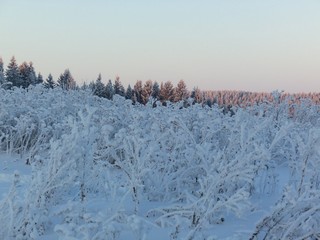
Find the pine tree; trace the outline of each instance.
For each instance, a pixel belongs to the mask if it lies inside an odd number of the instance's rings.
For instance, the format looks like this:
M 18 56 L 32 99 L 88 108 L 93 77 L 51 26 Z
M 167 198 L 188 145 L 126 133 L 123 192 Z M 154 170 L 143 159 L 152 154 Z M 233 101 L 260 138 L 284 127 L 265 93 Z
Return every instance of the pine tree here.
M 113 85 L 111 80 L 109 80 L 105 88 L 105 97 L 110 100 L 112 100 L 113 99 L 114 91 Z
M 99 97 L 105 97 L 105 86 L 102 82 L 102 79 L 101 74 L 99 74 L 97 79 L 94 85 L 95 86 L 94 91 L 93 94 Z
M 180 80 L 178 84 L 177 83 L 177 87 L 174 90 L 174 102 L 179 102 L 177 101 L 185 100 L 187 99 L 189 94 L 188 95 L 188 91 L 185 83 L 183 80 Z
M 57 82 L 58 82 L 58 87 L 59 85 L 62 89 L 67 90 L 75 89 L 76 87 L 76 83 L 71 74 L 69 70 L 70 69 L 66 69 L 63 74 L 60 75 Z
M 44 87 L 50 89 L 52 89 L 56 87 L 56 85 L 51 74 L 52 73 L 50 73 L 47 78 L 44 84 Z
M 120 80 L 120 78 L 121 77 L 117 76 L 115 81 L 114 88 L 114 94 L 117 94 L 121 96 L 125 96 L 125 90 Z
M 6 81 L 14 87 L 20 87 L 22 85 L 22 81 L 19 73 L 19 69 L 17 64 L 16 61 L 15 57 L 12 57 L 12 58 L 9 64 L 5 73 L 6 77 Z
M 129 84 L 126 91 L 125 98 L 128 99 L 132 99 L 133 95 L 133 92 L 131 87 L 130 84 Z

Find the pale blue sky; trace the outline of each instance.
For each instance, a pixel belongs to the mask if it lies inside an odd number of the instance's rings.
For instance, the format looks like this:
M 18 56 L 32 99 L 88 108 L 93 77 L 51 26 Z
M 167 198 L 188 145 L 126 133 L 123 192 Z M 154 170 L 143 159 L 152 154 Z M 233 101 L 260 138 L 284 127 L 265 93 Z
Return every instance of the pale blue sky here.
M 157 80 L 158 82 L 171 80 L 174 84 L 183 78 L 189 87 L 198 86 L 202 89 L 220 90 L 225 89 L 257 91 L 270 91 L 278 89 L 293 92 L 320 91 L 320 0 L 168 0 L 85 0 L 0 0 L 0 53 L 6 65 L 14 54 L 19 64 L 23 61 L 33 61 L 37 71 L 42 72 L 45 77 L 51 72 L 55 79 L 68 67 L 79 84 L 85 81 L 95 80 L 100 71 L 105 82 L 118 74 L 124 85 L 133 84 L 138 80 Z

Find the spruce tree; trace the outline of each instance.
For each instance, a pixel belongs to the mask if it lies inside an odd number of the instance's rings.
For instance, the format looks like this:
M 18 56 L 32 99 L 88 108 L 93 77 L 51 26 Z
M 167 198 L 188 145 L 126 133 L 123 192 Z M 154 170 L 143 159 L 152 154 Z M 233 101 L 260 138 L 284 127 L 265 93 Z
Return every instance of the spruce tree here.
M 56 85 L 51 74 L 52 73 L 50 73 L 47 78 L 45 82 L 44 83 L 44 87 L 50 89 L 56 88 L 55 87 Z
M 80 88 L 82 90 L 87 90 L 89 87 L 87 83 L 85 82 L 84 81 Z
M 23 88 L 27 88 L 31 85 L 34 85 L 36 82 L 36 75 L 33 66 L 32 62 L 28 63 L 24 62 L 19 66 L 19 72 L 21 80 L 21 85 Z
M 6 79 L 6 81 L 14 87 L 20 87 L 22 85 L 22 81 L 20 75 L 18 65 L 17 65 L 15 57 L 12 57 L 12 58 L 9 64 L 5 73 Z
M 131 84 L 129 84 L 126 91 L 125 98 L 127 99 L 131 99 L 132 101 L 133 93 L 132 89 L 130 85 Z
M 115 81 L 114 88 L 114 94 L 117 94 L 121 96 L 125 96 L 125 90 L 120 80 L 120 78 L 121 77 L 117 76 Z
M 23 88 L 29 88 L 27 87 L 31 84 L 29 78 L 29 67 L 27 63 L 25 62 L 23 62 L 19 67 L 19 72 L 21 80 L 21 83 Z
M 95 95 L 99 97 L 105 97 L 105 85 L 102 83 L 102 79 L 101 74 L 99 74 L 97 79 L 94 85 L 95 87 L 93 93 Z
M 37 77 L 36 80 L 36 84 L 42 84 L 44 82 L 42 74 L 39 72 Z
M 96 88 L 95 83 L 95 81 L 91 81 L 87 87 L 89 88 L 92 94 L 94 94 L 95 88 Z
M 32 62 L 29 62 L 29 74 L 30 84 L 35 85 L 37 82 L 37 77 L 34 69 L 33 64 Z
M 113 99 L 114 91 L 113 85 L 111 81 L 112 80 L 109 80 L 105 88 L 105 97 L 110 100 L 111 100 Z
M 153 85 L 151 97 L 152 96 L 154 99 L 159 100 L 160 89 L 159 84 L 155 81 Z

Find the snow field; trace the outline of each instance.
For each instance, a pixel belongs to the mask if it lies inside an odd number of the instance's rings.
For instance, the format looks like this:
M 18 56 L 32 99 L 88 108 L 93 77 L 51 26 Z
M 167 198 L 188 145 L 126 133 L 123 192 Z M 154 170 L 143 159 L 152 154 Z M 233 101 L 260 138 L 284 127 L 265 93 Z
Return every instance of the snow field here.
M 278 105 L 267 103 L 245 109 L 234 109 L 234 115 L 224 114 L 218 106 L 211 108 L 194 105 L 184 109 L 178 104 L 154 108 L 150 106 L 133 105 L 119 96 L 112 101 L 95 97 L 86 92 L 78 91 L 47 90 L 38 86 L 29 90 L 2 91 L 0 97 L 0 137 L 1 141 L 0 204 L 0 239 L 244 239 L 315 239 L 319 237 L 320 221 L 318 202 L 320 196 L 319 187 L 320 181 L 318 172 L 320 135 L 318 107 L 307 102 L 294 106 L 294 115 L 286 102 Z

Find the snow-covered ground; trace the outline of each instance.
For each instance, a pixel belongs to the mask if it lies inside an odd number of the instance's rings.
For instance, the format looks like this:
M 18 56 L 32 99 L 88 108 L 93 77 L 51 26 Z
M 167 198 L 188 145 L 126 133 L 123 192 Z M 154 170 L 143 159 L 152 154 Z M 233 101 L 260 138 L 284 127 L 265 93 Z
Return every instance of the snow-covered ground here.
M 92 96 L 86 92 L 76 91 L 46 90 L 38 87 L 30 90 L 0 91 L 0 135 L 2 152 L 0 156 L 0 239 L 207 239 L 316 239 L 320 237 L 319 175 L 318 168 L 320 161 L 320 140 L 319 107 L 308 103 L 295 106 L 294 112 L 286 103 L 275 105 L 268 103 L 245 109 L 234 109 L 234 115 L 226 114 L 217 106 L 211 108 L 195 105 L 181 109 L 181 104 L 158 107 L 133 105 L 120 97 L 110 101 Z
M 288 177 L 287 168 L 282 167 L 278 169 L 276 173 L 279 177 L 277 187 L 273 195 L 268 193 L 256 195 L 251 198 L 252 206 L 250 210 L 246 212 L 240 217 L 236 217 L 231 214 L 226 214 L 224 218 L 224 222 L 217 224 L 206 230 L 207 239 L 248 239 L 254 230 L 256 225 L 262 217 L 270 213 L 272 207 L 281 196 L 283 188 L 288 182 Z M 0 171 L 0 202 L 4 201 L 12 186 L 15 174 L 19 176 L 20 179 L 18 187 L 21 196 L 23 196 L 31 180 L 31 166 L 25 164 L 25 160 L 16 154 L 11 155 L 7 154 L 1 154 L 0 159 L 2 164 Z M 107 196 L 103 197 L 93 197 L 85 202 L 82 207 L 88 211 L 93 215 L 99 215 L 106 209 L 114 208 L 118 207 L 119 202 L 109 201 Z M 166 228 L 162 228 L 149 221 L 150 229 L 145 233 L 145 239 L 170 239 L 171 232 Z M 143 234 L 132 235 L 132 229 L 141 227 L 141 220 L 136 215 L 132 215 L 130 219 L 132 222 L 127 226 L 130 230 L 126 231 L 124 227 L 118 239 L 139 239 Z M 148 211 L 163 205 L 163 203 L 144 201 L 140 202 L 140 214 L 147 215 Z M 39 239 L 58 239 L 59 233 L 64 228 L 57 227 L 55 233 L 52 228 L 42 236 L 39 236 Z M 123 209 L 130 209 L 131 202 L 128 198 L 123 204 Z M 72 203 L 69 203 L 70 208 L 72 209 Z M 65 239 L 64 235 L 61 239 Z M 63 208 L 68 207 L 63 205 Z M 80 209 L 75 211 L 82 211 Z M 52 220 L 54 226 L 54 219 Z
M 24 162 L 19 155 L 15 154 L 11 155 L 7 154 L 0 154 L 1 169 L 0 170 L 0 200 L 4 200 L 3 199 L 9 191 L 11 186 L 13 182 L 15 173 L 19 175 L 20 177 L 20 187 L 22 188 L 26 188 L 28 182 L 30 182 L 31 178 L 31 167 L 25 164 L 25 160 Z

